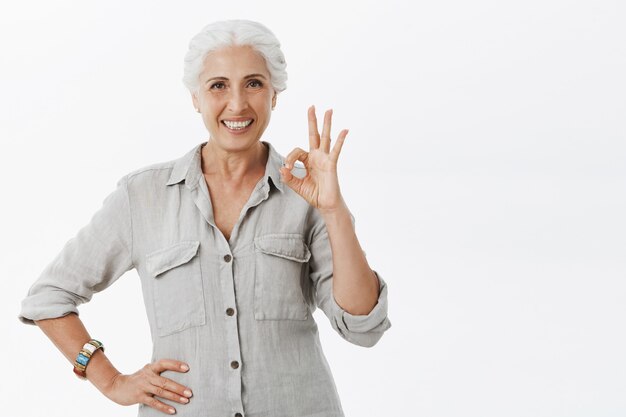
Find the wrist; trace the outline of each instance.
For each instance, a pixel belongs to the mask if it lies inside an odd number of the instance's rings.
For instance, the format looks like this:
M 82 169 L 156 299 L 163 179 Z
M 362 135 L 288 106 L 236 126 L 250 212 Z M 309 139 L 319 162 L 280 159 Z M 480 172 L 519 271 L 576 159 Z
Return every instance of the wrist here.
M 91 359 L 87 372 L 87 378 L 98 390 L 104 394 L 110 390 L 114 384 L 117 377 L 121 374 L 111 363 L 102 351 L 97 351 Z
M 114 390 L 119 381 L 119 377 L 123 374 L 119 372 L 115 372 L 105 383 L 102 387 L 98 387 L 99 391 L 107 397 L 110 398 L 110 395 Z
M 86 369 L 92 357 L 98 349 L 102 349 L 102 352 L 104 352 L 104 348 L 103 344 L 99 341 L 95 339 L 91 339 L 86 343 L 83 346 L 80 350 L 75 360 L 73 370 L 76 375 L 83 380 L 87 379 L 86 374 Z
M 334 217 L 342 217 L 348 214 L 349 216 L 349 209 L 342 197 L 340 201 L 336 206 L 329 208 L 322 209 L 318 207 L 318 210 L 322 216 L 326 219 L 330 219 Z

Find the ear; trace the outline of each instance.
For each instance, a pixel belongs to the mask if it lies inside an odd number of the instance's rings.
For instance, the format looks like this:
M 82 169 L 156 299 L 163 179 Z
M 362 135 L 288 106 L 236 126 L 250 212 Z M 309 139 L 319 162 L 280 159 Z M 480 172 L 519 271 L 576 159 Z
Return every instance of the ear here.
M 197 97 L 196 93 L 191 93 L 192 101 L 193 105 L 197 112 L 201 112 L 199 110 L 199 101 Z
M 276 105 L 277 95 L 277 94 L 275 91 L 273 98 L 272 99 L 272 109 L 273 111 Z

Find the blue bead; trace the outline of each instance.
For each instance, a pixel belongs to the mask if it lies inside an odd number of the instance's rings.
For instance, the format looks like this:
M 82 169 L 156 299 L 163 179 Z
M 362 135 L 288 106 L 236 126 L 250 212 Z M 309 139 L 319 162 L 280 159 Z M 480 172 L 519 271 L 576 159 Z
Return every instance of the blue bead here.
M 85 356 L 81 353 L 78 356 L 76 361 L 80 364 L 84 366 L 86 366 L 86 365 L 89 360 L 89 358 Z

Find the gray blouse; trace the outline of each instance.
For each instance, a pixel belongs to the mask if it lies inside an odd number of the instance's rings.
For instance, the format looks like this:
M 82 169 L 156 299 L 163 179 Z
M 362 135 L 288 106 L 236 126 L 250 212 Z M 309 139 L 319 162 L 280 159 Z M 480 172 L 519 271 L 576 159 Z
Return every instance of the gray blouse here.
M 179 416 L 270 417 L 344 417 L 334 380 L 320 343 L 317 325 L 312 315 L 317 306 L 322 309 L 334 330 L 346 341 L 364 347 L 374 346 L 391 324 L 387 316 L 387 286 L 379 274 L 380 290 L 377 304 L 368 315 L 353 315 L 340 308 L 332 294 L 332 254 L 324 221 L 318 211 L 281 181 L 279 169 L 285 158 L 277 153 L 270 143 L 262 141 L 269 149 L 265 175 L 258 183 L 244 207 L 228 241 L 215 225 L 209 191 L 201 169 L 201 149 L 207 142 L 199 143 L 179 159 L 147 166 L 123 176 L 85 227 L 70 239 L 29 289 L 18 317 L 23 323 L 34 325 L 33 320 L 59 317 L 78 312 L 77 305 L 90 301 L 94 293 L 104 290 L 126 272 L 135 268 L 140 279 L 153 345 L 152 361 L 169 358 L 185 361 L 191 368 L 186 374 L 167 370 L 161 375 L 190 387 L 194 394 L 187 405 L 159 398 L 162 402 L 174 406 Z M 138 415 L 144 417 L 165 415 L 140 403 Z M 292 171 L 298 178 L 305 175 L 304 168 L 294 167 Z

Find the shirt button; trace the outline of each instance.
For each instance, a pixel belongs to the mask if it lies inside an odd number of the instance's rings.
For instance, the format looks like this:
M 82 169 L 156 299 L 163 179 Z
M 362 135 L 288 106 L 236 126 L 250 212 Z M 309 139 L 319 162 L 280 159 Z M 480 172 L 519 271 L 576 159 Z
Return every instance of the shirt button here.
M 232 256 L 230 254 L 226 254 L 228 255 L 225 255 L 223 259 L 224 259 L 225 262 L 230 262 L 232 260 Z
M 233 369 L 237 369 L 239 366 L 239 365 L 238 361 L 233 361 L 231 362 L 231 366 Z
M 229 308 L 226 310 L 226 314 L 229 316 L 233 316 L 234 312 L 234 309 L 233 308 Z

